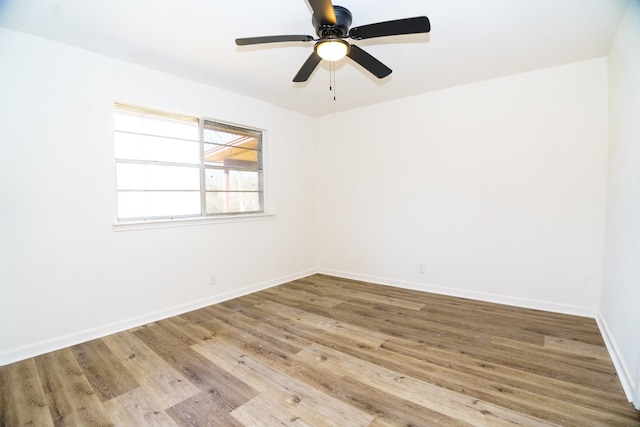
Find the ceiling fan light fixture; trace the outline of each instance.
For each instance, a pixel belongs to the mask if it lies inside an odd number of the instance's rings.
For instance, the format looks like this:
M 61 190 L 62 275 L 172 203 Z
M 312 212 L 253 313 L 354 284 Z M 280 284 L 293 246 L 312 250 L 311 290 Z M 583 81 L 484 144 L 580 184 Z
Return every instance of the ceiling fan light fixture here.
M 314 48 L 317 54 L 323 59 L 331 62 L 340 60 L 348 54 L 350 45 L 346 41 L 339 39 L 333 39 L 331 40 L 327 40 L 321 41 L 316 44 Z

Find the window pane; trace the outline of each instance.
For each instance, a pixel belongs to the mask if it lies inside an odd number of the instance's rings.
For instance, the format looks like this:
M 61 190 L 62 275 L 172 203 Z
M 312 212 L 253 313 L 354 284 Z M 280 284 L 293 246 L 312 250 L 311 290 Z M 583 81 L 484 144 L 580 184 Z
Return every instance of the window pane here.
M 206 206 L 207 214 L 239 213 L 242 212 L 254 212 L 261 211 L 259 193 L 255 192 L 239 192 L 235 193 L 221 192 L 206 192 Z
M 167 166 L 142 164 L 117 163 L 116 167 L 117 177 L 117 190 L 200 190 L 200 180 L 199 169 L 195 167 Z
M 130 218 L 169 217 L 173 216 L 196 215 L 200 216 L 200 192 L 148 192 L 118 191 L 118 215 L 119 219 Z
M 198 141 L 188 141 L 162 137 L 118 132 L 114 132 L 115 148 L 115 158 L 120 159 L 143 160 L 198 164 L 200 160 L 200 145 Z
M 254 136 L 244 135 L 234 133 L 217 129 L 208 128 L 205 123 L 204 134 L 204 141 L 208 143 L 220 144 L 221 145 L 240 146 L 245 148 L 258 149 L 259 147 L 259 142 L 258 138 Z
M 211 165 L 215 165 L 256 169 L 261 169 L 259 163 L 258 150 L 229 146 L 205 143 L 204 146 L 204 155 L 205 163 Z
M 193 140 L 198 141 L 199 137 L 198 123 L 197 119 L 177 119 L 160 115 L 154 115 L 140 112 L 124 111 L 116 110 L 114 114 L 114 129 L 116 130 L 178 138 Z
M 259 191 L 260 187 L 260 177 L 259 172 L 250 171 L 215 169 L 206 169 L 206 190 L 227 191 Z
M 142 130 L 142 114 L 115 110 L 114 115 L 114 129 L 116 130 L 136 132 L 140 133 Z

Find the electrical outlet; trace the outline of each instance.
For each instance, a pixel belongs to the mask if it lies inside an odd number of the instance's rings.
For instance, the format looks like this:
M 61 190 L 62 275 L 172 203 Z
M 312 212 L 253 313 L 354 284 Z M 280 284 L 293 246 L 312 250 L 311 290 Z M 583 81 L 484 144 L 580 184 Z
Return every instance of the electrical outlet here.
M 418 273 L 423 274 L 425 273 L 426 269 L 426 265 L 423 263 L 422 263 L 418 265 Z
M 212 274 L 210 275 L 209 284 L 211 286 L 216 285 L 217 281 L 217 279 L 216 274 Z

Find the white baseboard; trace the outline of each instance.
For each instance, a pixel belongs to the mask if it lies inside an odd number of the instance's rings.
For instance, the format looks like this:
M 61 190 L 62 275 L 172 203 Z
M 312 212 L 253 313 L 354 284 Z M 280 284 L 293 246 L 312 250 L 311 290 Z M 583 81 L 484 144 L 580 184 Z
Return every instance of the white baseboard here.
M 639 411 L 640 411 L 640 372 L 638 372 L 638 374 L 636 382 L 636 393 L 633 402 L 634 407 Z M 640 366 L 640 361 L 639 359 L 638 366 Z
M 597 312 L 596 321 L 600 330 L 613 363 L 627 398 L 631 402 L 633 402 L 635 407 L 640 410 L 640 404 L 638 396 L 640 392 L 640 390 L 635 390 L 634 380 L 632 377 L 627 365 L 622 357 L 617 345 L 611 334 L 606 322 L 604 318 L 600 312 Z
M 245 295 L 315 274 L 317 269 L 309 269 L 300 272 L 259 283 L 242 288 L 161 310 L 94 328 L 84 330 L 46 340 L 0 353 L 0 366 L 16 362 L 102 337 L 181 314 Z
M 498 294 L 494 294 L 468 290 L 445 287 L 422 283 L 367 275 L 330 269 L 321 268 L 318 272 L 322 274 L 373 283 L 409 289 L 451 296 L 471 299 L 545 311 L 595 318 L 596 310 L 593 308 L 563 304 Z

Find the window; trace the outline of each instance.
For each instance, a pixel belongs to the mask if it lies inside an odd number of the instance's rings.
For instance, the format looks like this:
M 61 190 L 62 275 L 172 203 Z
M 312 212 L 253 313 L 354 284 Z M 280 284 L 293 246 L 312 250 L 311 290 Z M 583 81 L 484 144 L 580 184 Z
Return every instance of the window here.
M 264 213 L 262 153 L 262 133 L 256 130 L 223 124 L 210 120 L 165 113 L 116 103 L 114 113 L 114 139 L 117 186 L 118 220 L 127 221 L 200 217 L 219 215 Z

